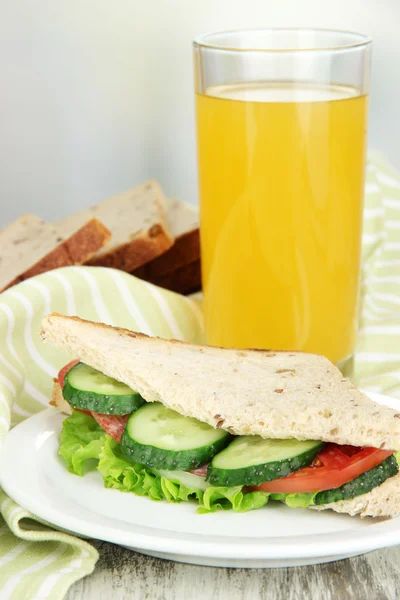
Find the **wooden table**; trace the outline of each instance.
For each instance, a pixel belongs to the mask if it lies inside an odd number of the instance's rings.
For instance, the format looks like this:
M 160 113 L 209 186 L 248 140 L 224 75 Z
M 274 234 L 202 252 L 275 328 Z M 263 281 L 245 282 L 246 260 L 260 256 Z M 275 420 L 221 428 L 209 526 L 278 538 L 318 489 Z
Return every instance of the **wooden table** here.
M 72 586 L 66 600 L 237 600 L 400 600 L 400 547 L 376 551 L 356 558 L 315 566 L 277 569 L 229 569 L 193 566 L 147 557 L 105 542 L 93 542 L 100 554 L 100 559 L 93 574 Z

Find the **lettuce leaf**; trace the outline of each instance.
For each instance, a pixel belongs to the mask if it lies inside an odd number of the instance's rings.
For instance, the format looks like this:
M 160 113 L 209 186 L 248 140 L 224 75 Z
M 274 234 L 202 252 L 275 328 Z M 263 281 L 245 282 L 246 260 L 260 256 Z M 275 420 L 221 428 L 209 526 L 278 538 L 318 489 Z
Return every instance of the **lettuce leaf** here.
M 283 502 L 291 508 L 306 508 L 310 506 L 314 505 L 314 499 L 318 492 L 314 492 L 310 493 L 305 493 L 285 494 L 279 493 L 271 494 L 271 499 L 274 500 Z
M 90 459 L 99 459 L 100 452 L 103 446 L 106 435 L 104 431 L 90 415 L 74 410 L 71 416 L 64 420 L 60 437 L 59 455 L 65 459 L 70 472 L 80 476 L 84 475 L 84 466 L 87 468 L 93 466 L 86 462 Z
M 200 490 L 188 488 L 182 485 L 177 482 L 173 482 L 156 474 L 152 469 L 147 468 L 141 464 L 132 462 L 127 459 L 122 455 L 119 444 L 110 437 L 106 436 L 105 442 L 100 453 L 98 469 L 103 476 L 105 486 L 127 492 L 133 492 L 138 495 L 143 496 L 148 496 L 153 500 L 157 501 L 165 499 L 171 502 L 176 502 L 187 501 L 192 499 L 201 500 L 202 494 Z
M 141 496 L 147 496 L 156 501 L 165 500 L 176 503 L 184 501 L 197 501 L 200 505 L 198 513 L 214 512 L 219 509 L 233 509 L 238 512 L 243 512 L 264 506 L 268 500 L 269 494 L 261 492 L 242 493 L 242 486 L 232 487 L 210 487 L 205 491 L 195 488 L 187 487 L 176 479 L 170 479 L 159 475 L 154 471 L 145 467 L 141 464 L 129 461 L 121 454 L 120 445 L 107 435 L 99 457 L 98 470 L 102 473 L 105 486 L 127 492 L 132 492 Z
M 117 489 L 123 492 L 132 492 L 140 496 L 147 496 L 154 501 L 165 500 L 169 502 L 195 501 L 200 505 L 196 512 L 201 514 L 214 512 L 218 510 L 233 510 L 237 512 L 245 512 L 261 508 L 271 499 L 283 502 L 292 508 L 305 508 L 312 505 L 316 493 L 304 494 L 272 494 L 260 491 L 243 492 L 244 486 L 226 487 L 208 487 L 205 491 L 192 487 L 187 487 L 177 479 L 160 476 L 157 472 L 138 463 L 131 462 L 122 455 L 119 444 L 106 434 L 92 417 L 78 411 L 73 411 L 72 415 L 64 420 L 60 440 L 59 454 L 67 461 L 68 469 L 71 473 L 82 476 L 88 467 L 88 459 L 96 459 L 98 471 L 102 474 L 105 487 Z

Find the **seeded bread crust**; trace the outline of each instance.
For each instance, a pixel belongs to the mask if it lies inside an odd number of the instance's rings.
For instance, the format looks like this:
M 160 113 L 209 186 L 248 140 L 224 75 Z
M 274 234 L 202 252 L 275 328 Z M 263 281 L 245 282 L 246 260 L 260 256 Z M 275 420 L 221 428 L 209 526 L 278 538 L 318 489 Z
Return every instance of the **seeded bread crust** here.
M 165 340 L 118 328 L 55 314 L 44 317 L 42 337 L 82 361 L 137 390 L 149 402 L 158 401 L 184 415 L 193 417 L 237 435 L 256 434 L 266 438 L 313 439 L 337 443 L 400 450 L 400 413 L 372 401 L 341 375 L 338 369 L 322 356 L 297 352 L 278 352 L 267 350 L 237 350 L 194 345 L 172 340 Z

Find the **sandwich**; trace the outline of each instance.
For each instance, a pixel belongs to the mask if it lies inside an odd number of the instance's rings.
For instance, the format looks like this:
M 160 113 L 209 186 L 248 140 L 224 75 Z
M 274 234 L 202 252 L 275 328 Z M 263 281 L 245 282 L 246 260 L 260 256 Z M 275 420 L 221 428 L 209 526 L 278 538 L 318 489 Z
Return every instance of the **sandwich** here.
M 73 413 L 64 420 L 60 440 L 60 453 L 72 473 L 82 475 L 93 458 L 106 486 L 169 502 L 198 501 L 200 513 L 232 508 L 238 512 L 262 508 L 271 501 L 280 501 L 293 508 L 328 509 L 352 515 L 390 517 L 400 512 L 400 454 L 400 413 L 372 401 L 341 375 L 340 371 L 324 357 L 308 353 L 216 348 L 163 339 L 74 317 L 50 314 L 42 322 L 42 339 L 71 355 L 74 360 L 60 371 L 55 393 Z

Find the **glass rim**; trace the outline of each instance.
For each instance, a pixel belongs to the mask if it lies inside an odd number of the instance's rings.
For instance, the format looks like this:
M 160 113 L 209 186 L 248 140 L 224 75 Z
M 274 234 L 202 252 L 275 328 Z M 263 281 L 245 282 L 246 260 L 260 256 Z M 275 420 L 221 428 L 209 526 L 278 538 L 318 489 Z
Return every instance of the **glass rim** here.
M 193 40 L 193 47 L 202 48 L 224 52 L 231 52 L 244 53 L 248 52 L 267 53 L 278 53 L 331 52 L 347 50 L 368 46 L 372 43 L 372 39 L 367 35 L 349 30 L 340 30 L 325 28 L 277 28 L 255 28 L 243 29 L 220 31 L 216 31 L 198 35 Z M 294 33 L 315 33 L 344 35 L 353 36 L 354 40 L 349 43 L 316 47 L 296 47 L 279 48 L 267 47 L 263 48 L 251 47 L 242 47 L 213 43 L 213 39 L 219 36 L 248 33 L 255 33 L 257 32 L 264 32 L 277 33 L 281 32 Z

